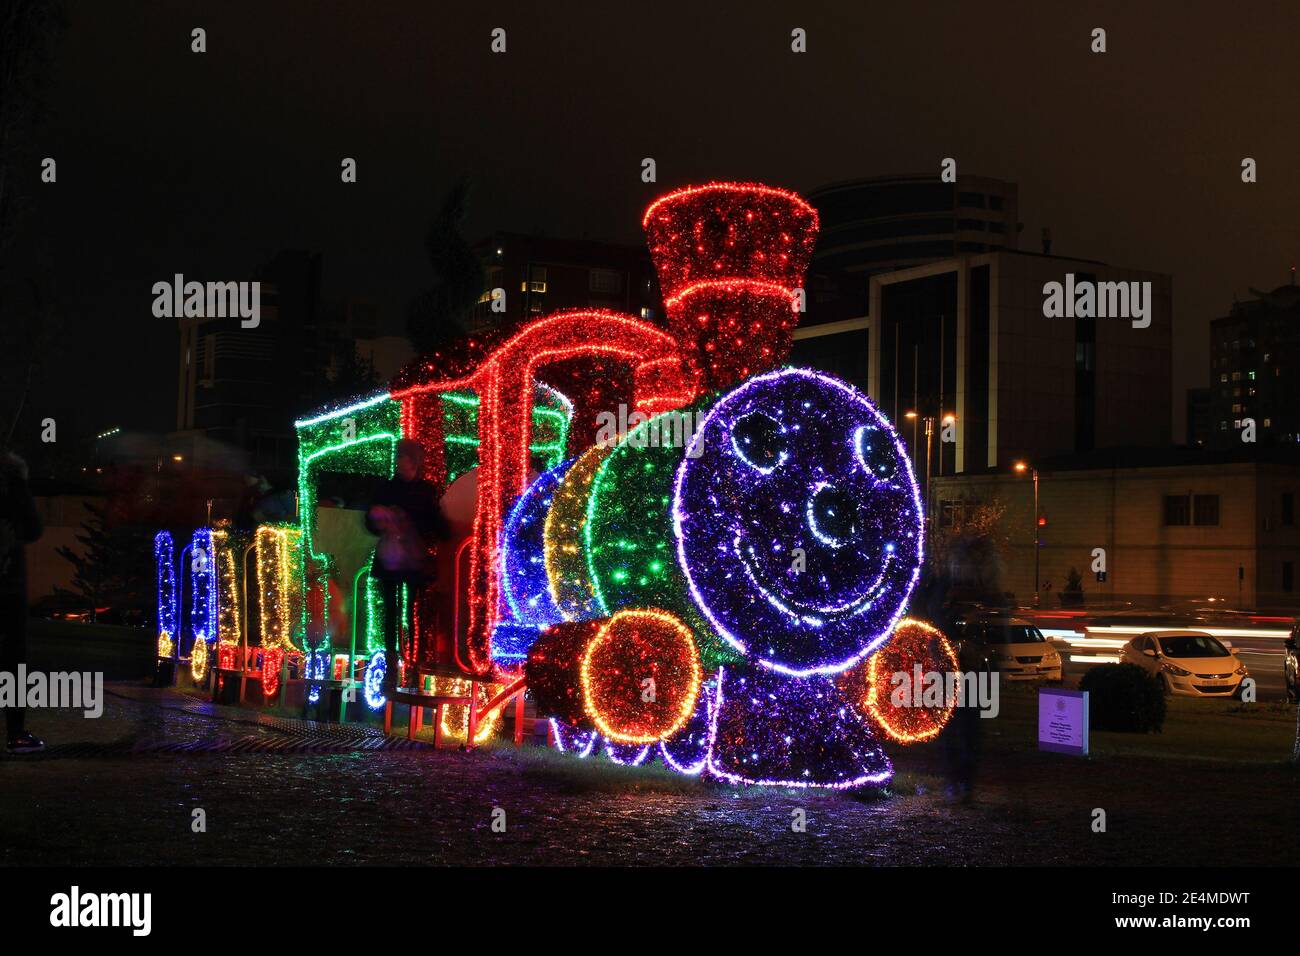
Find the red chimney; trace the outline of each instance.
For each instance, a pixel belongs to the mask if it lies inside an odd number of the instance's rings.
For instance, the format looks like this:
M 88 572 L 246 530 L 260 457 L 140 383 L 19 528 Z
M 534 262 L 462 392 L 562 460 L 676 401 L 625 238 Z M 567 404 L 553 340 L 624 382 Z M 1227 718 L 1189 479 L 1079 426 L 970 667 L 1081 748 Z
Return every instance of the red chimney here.
M 796 193 L 757 184 L 714 183 L 678 190 L 653 202 L 642 220 L 665 300 L 669 326 L 700 376 L 701 385 L 708 390 L 725 388 L 752 374 L 774 367 L 788 355 L 799 312 L 794 290 L 801 289 L 818 230 L 818 212 Z

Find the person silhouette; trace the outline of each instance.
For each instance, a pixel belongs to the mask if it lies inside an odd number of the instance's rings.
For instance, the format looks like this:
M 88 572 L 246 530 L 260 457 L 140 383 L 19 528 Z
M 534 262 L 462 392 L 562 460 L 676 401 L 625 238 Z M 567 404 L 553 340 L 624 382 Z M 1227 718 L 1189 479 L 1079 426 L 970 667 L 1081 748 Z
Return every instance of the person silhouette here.
M 380 486 L 367 513 L 366 527 L 380 538 L 376 546 L 371 573 L 380 586 L 384 611 L 385 674 L 382 686 L 386 695 L 398 687 L 400 587 L 406 585 L 410 593 L 436 579 L 436 568 L 431 553 L 436 544 L 450 537 L 449 524 L 439 505 L 434 484 L 420 476 L 425 454 L 422 446 L 414 440 L 404 439 L 397 443 L 395 475 Z M 406 626 L 409 635 L 412 625 L 411 614 L 414 602 L 408 599 Z
M 0 670 L 15 676 L 19 666 L 27 661 L 27 581 L 25 546 L 41 537 L 43 527 L 28 485 L 28 469 L 25 461 L 13 453 L 4 452 L 0 454 Z M 5 717 L 8 752 L 15 754 L 37 753 L 45 749 L 45 743 L 25 728 L 25 710 L 21 706 L 5 707 Z

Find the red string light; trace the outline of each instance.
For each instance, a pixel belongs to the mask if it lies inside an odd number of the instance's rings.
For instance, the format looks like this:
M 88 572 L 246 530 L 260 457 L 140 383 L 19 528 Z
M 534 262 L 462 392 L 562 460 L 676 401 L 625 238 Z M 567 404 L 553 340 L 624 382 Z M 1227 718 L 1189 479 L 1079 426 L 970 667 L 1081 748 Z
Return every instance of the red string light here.
M 955 702 L 945 694 L 938 703 L 916 705 L 918 696 L 923 700 L 927 676 L 929 681 L 940 680 L 946 686 L 950 675 L 959 675 L 956 652 L 941 631 L 924 622 L 908 618 L 899 622 L 887 643 L 867 660 L 841 675 L 837 681 L 842 691 L 865 717 L 893 740 L 900 743 L 914 743 L 931 739 L 938 735 L 951 717 Z M 895 674 L 905 675 L 901 706 L 893 700 L 897 685 Z
M 692 630 L 672 615 L 659 609 L 621 610 L 611 618 L 558 624 L 547 630 L 530 650 L 526 667 L 528 685 L 537 702 L 539 711 L 575 727 L 596 729 L 609 740 L 624 744 L 647 744 L 667 739 L 685 725 L 697 707 L 703 674 Z
M 714 183 L 680 189 L 656 200 L 647 209 L 642 221 L 665 299 L 669 324 L 706 389 L 722 389 L 756 372 L 767 370 L 782 361 L 790 351 L 796 318 L 795 289 L 800 287 L 815 244 L 819 220 L 816 210 L 796 193 L 759 184 Z
M 484 675 L 491 671 L 490 636 L 500 614 L 499 573 L 501 527 L 512 503 L 526 487 L 530 466 L 531 414 L 534 385 L 553 366 L 617 360 L 631 370 L 634 409 L 649 414 L 681 407 L 695 398 L 697 386 L 682 362 L 675 337 L 654 325 L 610 310 L 567 310 L 530 322 L 488 352 L 485 339 L 454 353 L 434 356 L 401 375 L 391 394 L 403 404 L 403 432 L 428 447 L 441 441 L 441 434 L 432 423 L 442 417 L 432 412 L 431 394 L 463 389 L 478 395 L 479 463 L 478 490 L 468 584 L 469 618 L 463 658 L 457 641 L 456 660 L 467 672 Z M 590 391 L 606 388 L 601 376 L 588 374 L 565 383 L 570 391 L 583 382 Z M 576 407 L 597 408 L 600 401 L 584 394 L 572 395 L 562 388 Z M 416 622 L 417 640 L 425 619 L 417 604 Z

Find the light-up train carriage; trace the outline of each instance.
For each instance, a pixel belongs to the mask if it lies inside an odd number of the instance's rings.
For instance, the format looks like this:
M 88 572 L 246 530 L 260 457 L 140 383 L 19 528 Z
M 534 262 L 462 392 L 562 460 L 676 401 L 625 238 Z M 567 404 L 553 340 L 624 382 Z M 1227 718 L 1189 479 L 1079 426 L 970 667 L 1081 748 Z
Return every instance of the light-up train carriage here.
M 370 576 L 376 538 L 365 530 L 365 512 L 376 482 L 393 476 L 396 442 L 409 434 L 402 404 L 385 393 L 297 422 L 300 449 L 299 492 L 303 594 L 301 626 L 296 629 L 309 685 L 308 702 L 317 702 L 325 689 L 356 689 L 371 711 L 386 705 L 381 683 L 389 665 L 384 648 L 384 608 L 379 586 Z M 436 487 L 446 489 L 442 503 L 454 537 L 438 548 L 439 581 L 415 593 L 401 593 L 399 685 L 421 695 L 462 702 L 440 709 L 438 735 L 465 738 L 474 723 L 476 739 L 490 733 L 499 709 L 489 706 L 499 683 L 492 672 L 473 671 L 461 663 L 466 654 L 454 639 L 456 620 L 468 617 L 462 576 L 457 574 L 457 556 L 463 556 L 472 539 L 480 440 L 480 398 L 470 388 L 447 388 L 432 396 L 440 415 L 436 429 L 427 429 L 425 475 Z M 529 457 L 540 467 L 552 467 L 563 453 L 572 410 L 565 397 L 540 383 L 520 407 L 531 410 Z M 346 714 L 347 694 L 338 695 L 340 716 Z M 410 634 L 405 623 L 409 616 L 416 625 Z M 478 721 L 478 704 L 484 706 L 483 721 Z
M 244 699 L 247 680 L 256 680 L 268 699 L 277 693 L 286 652 L 293 652 L 289 629 L 277 625 L 275 609 L 280 599 L 279 588 L 266 578 L 279 575 L 279 568 L 287 564 L 286 578 L 296 560 L 292 543 L 298 537 L 296 528 L 267 526 L 257 530 L 255 546 L 250 537 L 225 527 L 196 529 L 188 545 L 177 555 L 171 533 L 163 530 L 154 537 L 157 573 L 158 655 L 162 680 L 171 684 L 186 671 L 194 687 L 212 687 L 215 696 L 223 699 L 235 697 L 221 694 L 226 682 L 237 678 L 239 701 Z M 260 609 L 263 621 L 248 620 L 249 606 Z M 251 596 L 248 583 L 261 572 L 262 580 L 254 582 Z M 256 549 L 259 564 L 248 567 Z
M 197 683 L 206 677 L 210 652 L 217 636 L 218 618 L 217 580 L 214 567 L 214 535 L 208 528 L 194 531 L 189 543 L 178 554 L 171 532 L 159 531 L 154 540 L 157 604 L 157 655 L 162 672 L 172 681 L 179 665 L 188 665 Z

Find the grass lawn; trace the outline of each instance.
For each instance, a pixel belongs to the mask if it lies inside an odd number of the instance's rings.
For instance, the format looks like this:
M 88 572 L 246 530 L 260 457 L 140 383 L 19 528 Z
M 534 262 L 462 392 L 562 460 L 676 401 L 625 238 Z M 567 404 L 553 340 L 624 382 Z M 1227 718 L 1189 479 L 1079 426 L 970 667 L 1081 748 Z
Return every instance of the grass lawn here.
M 1161 733 L 1149 734 L 1091 731 L 1090 752 L 1093 759 L 1127 756 L 1198 761 L 1218 761 L 1242 763 L 1271 763 L 1290 760 L 1295 738 L 1296 706 L 1280 702 L 1246 704 L 1230 699 L 1211 700 L 1169 696 L 1166 721 Z M 1024 685 L 1002 688 L 1000 716 L 986 722 L 986 739 L 992 748 L 1037 749 L 1037 689 Z
M 46 671 L 86 671 L 103 672 L 108 681 L 147 677 L 152 673 L 155 663 L 156 645 L 151 630 L 144 628 L 33 619 L 28 622 L 28 668 Z

